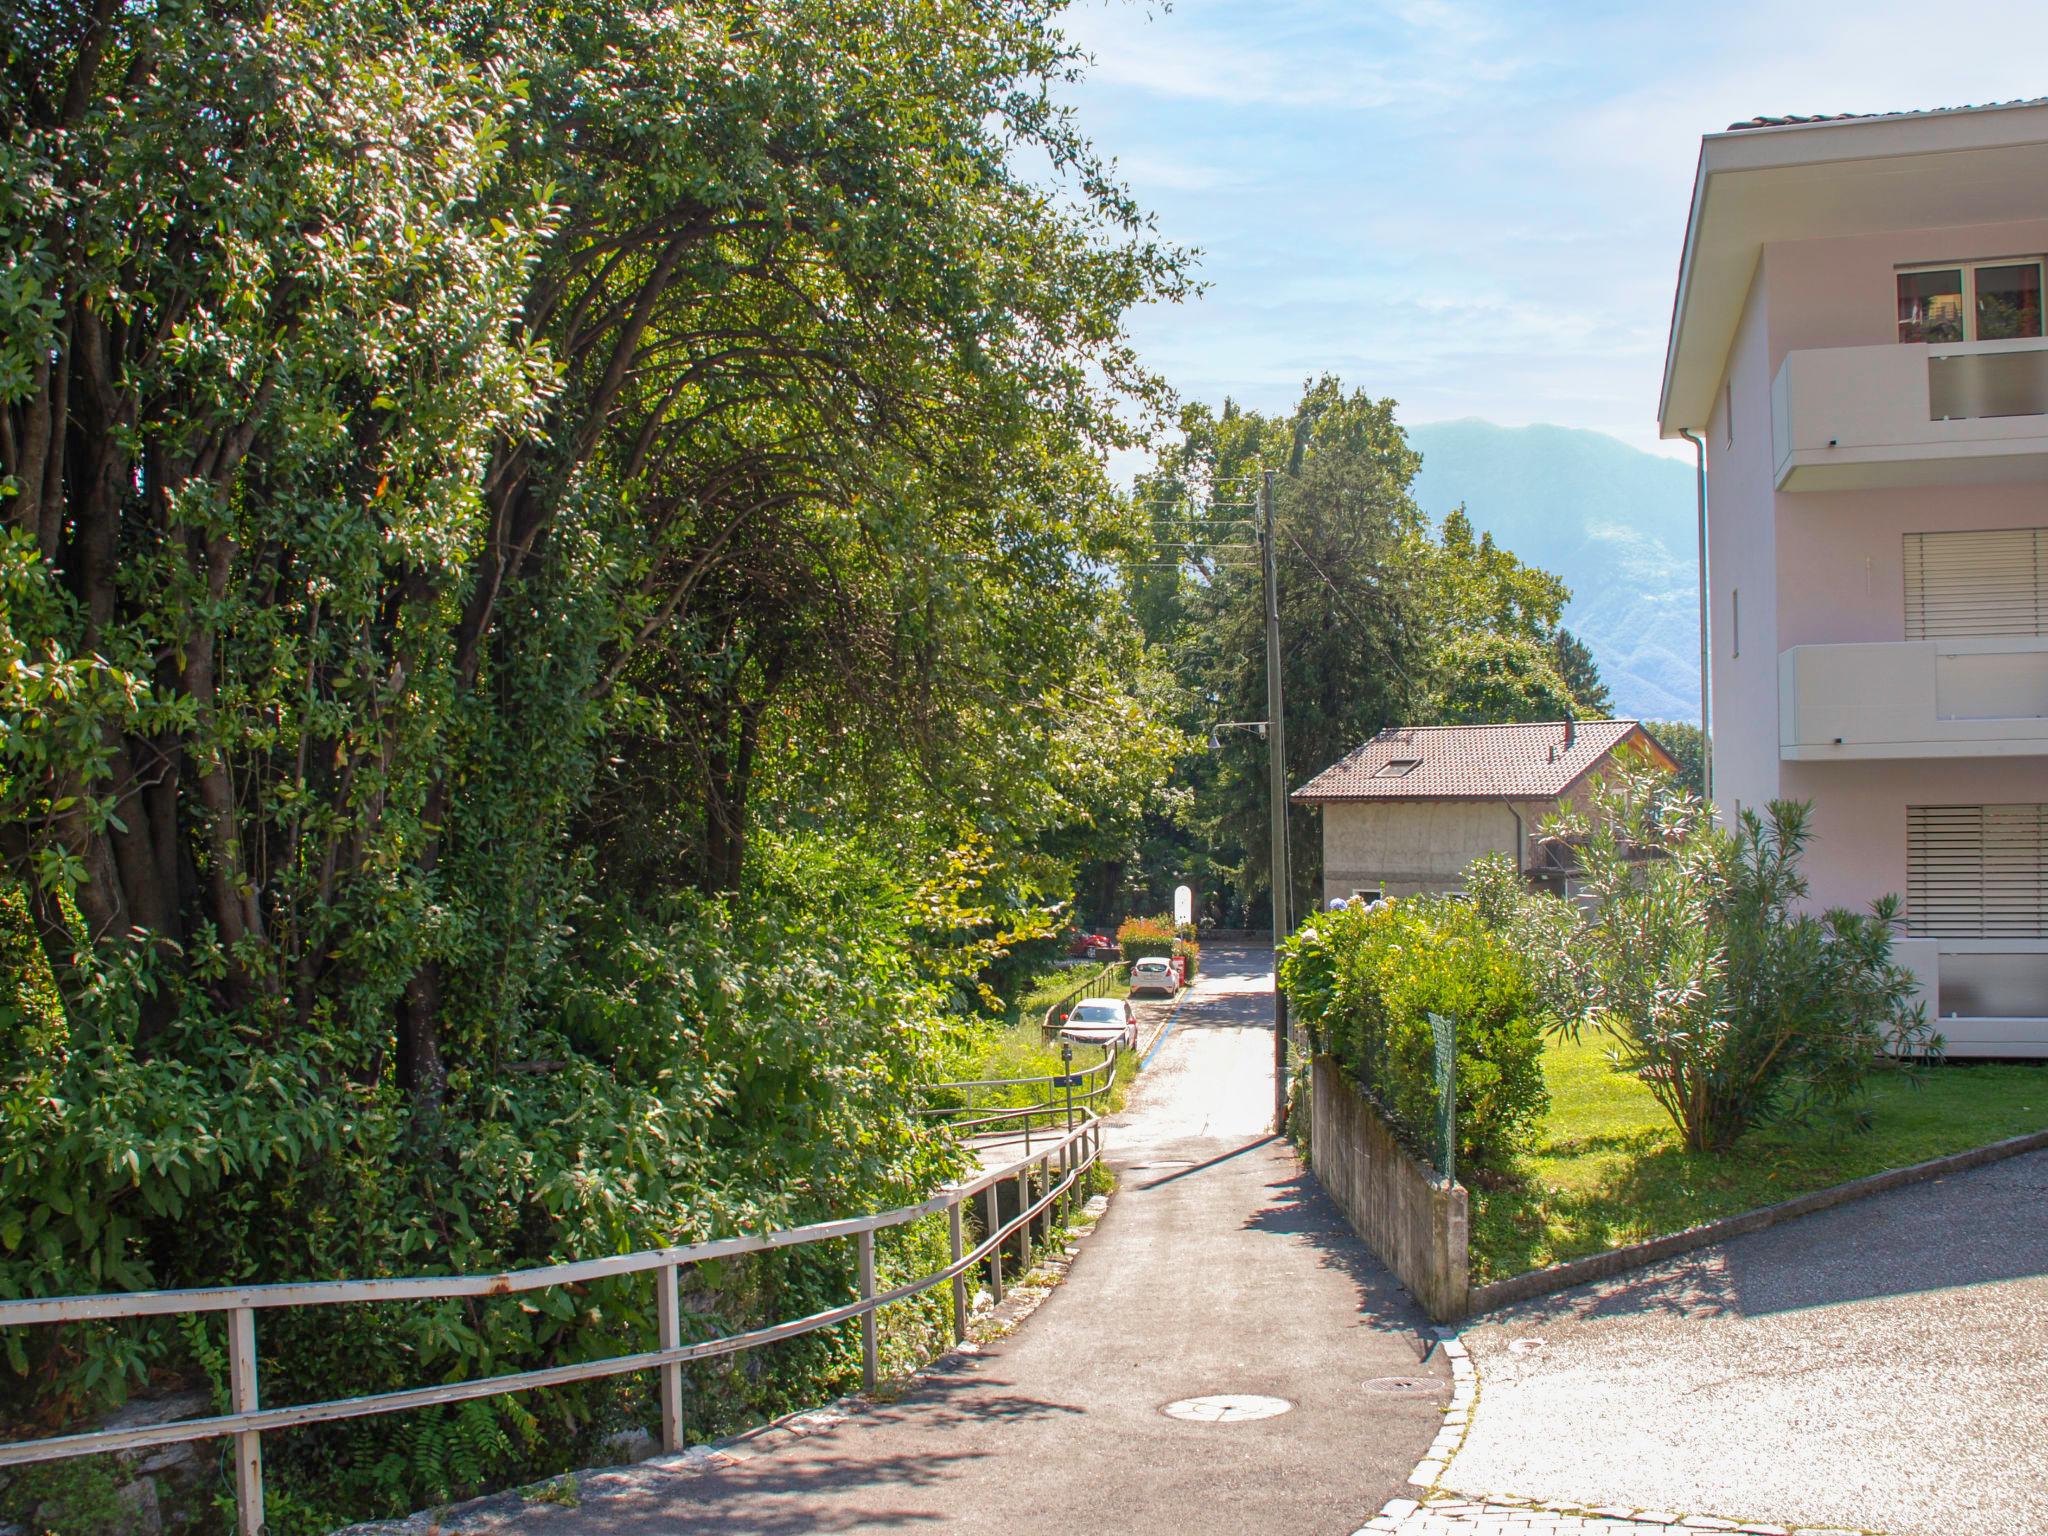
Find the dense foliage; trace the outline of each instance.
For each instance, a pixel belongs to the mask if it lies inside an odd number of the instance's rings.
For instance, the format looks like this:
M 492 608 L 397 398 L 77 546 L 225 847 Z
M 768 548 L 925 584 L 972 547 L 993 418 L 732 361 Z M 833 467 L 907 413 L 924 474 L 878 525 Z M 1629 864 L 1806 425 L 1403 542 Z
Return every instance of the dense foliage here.
M 0 2 L 0 856 L 0 1294 L 485 1267 L 598 1253 L 897 1200 L 952 1166 L 909 1113 L 992 955 L 1048 925 L 1079 861 L 1151 810 L 1180 738 L 1153 696 L 1169 685 L 1108 575 L 1135 535 L 1100 466 L 1160 405 L 1123 332 L 1130 306 L 1181 291 L 1181 269 L 1052 97 L 1077 66 L 1050 0 L 822 0 L 456 4 Z M 265 1329 L 266 1392 L 320 1397 L 636 1347 L 651 1328 L 644 1297 L 605 1287 L 543 1307 L 398 1308 Z M 470 1410 L 456 1478 L 420 1426 L 295 1433 L 272 1452 L 280 1531 L 431 1498 L 559 1456 L 633 1406 L 590 1390 Z M 204 1376 L 216 1345 L 152 1324 L 9 1338 L 6 1410 L 55 1424 L 162 1376 Z M 719 1271 L 694 1300 L 708 1327 L 846 1293 L 843 1255 Z M 708 1421 L 836 1382 L 842 1338 L 793 1344 L 691 1399 Z
M 1589 910 L 1569 949 L 1588 1003 L 1584 1022 L 1605 1029 L 1616 1044 L 1618 1064 L 1642 1079 L 1678 1127 L 1688 1149 L 1726 1151 L 1753 1125 L 1798 1118 L 1816 1107 L 1856 1101 L 1886 1053 L 1911 1056 L 1939 1048 L 1909 973 L 1890 959 L 1898 899 L 1887 895 L 1866 914 L 1837 909 L 1817 915 L 1799 909 L 1809 890 L 1798 866 L 1809 838 L 1807 806 L 1774 800 L 1761 815 L 1745 808 L 1731 833 L 1717 828 L 1697 800 L 1671 792 L 1659 774 L 1638 768 L 1598 785 L 1590 810 L 1576 826 Z
M 1458 1166 L 1484 1177 L 1504 1172 L 1549 1105 L 1541 1065 L 1544 1023 L 1541 995 L 1516 949 L 1490 928 L 1471 904 L 1447 898 L 1408 898 L 1371 907 L 1351 906 L 1316 912 L 1305 920 L 1283 950 L 1279 973 L 1291 1009 L 1319 1052 L 1328 1052 L 1379 1101 L 1401 1138 L 1425 1161 L 1436 1160 L 1434 1123 L 1438 1105 L 1431 1013 L 1449 1018 L 1456 1027 L 1456 1122 Z

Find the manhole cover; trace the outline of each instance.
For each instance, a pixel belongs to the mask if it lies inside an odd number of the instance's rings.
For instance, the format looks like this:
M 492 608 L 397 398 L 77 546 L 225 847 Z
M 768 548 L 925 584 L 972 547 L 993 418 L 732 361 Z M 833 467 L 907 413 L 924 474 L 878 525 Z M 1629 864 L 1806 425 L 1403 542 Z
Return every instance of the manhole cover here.
M 1409 1396 L 1432 1396 L 1441 1395 L 1445 1385 L 1430 1377 L 1388 1377 L 1369 1380 L 1363 1383 L 1364 1390 L 1379 1394 Z
M 1293 1405 L 1285 1399 L 1261 1395 L 1221 1394 L 1184 1399 L 1167 1404 L 1161 1411 L 1168 1416 L 1185 1421 L 1209 1423 L 1236 1422 L 1268 1418 L 1289 1412 Z
M 1508 1352 L 1514 1355 L 1528 1355 L 1540 1352 L 1545 1348 L 1545 1340 L 1535 1337 L 1522 1337 L 1510 1341 L 1507 1346 Z

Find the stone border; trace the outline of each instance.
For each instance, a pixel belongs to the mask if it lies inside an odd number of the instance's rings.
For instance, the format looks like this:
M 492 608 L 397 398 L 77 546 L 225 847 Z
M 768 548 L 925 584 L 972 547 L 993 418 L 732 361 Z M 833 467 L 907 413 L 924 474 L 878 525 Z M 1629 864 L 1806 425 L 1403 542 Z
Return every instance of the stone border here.
M 1491 1312 L 1511 1304 L 1646 1266 L 1673 1255 L 1708 1246 L 1794 1218 L 1951 1173 L 1967 1171 L 2048 1147 L 2048 1129 L 1875 1174 L 1631 1245 L 1516 1275 L 1470 1289 L 1467 1316 Z
M 1869 1536 L 1839 1527 L 1788 1526 L 1617 1505 L 1588 1506 L 1566 1502 L 1550 1503 L 1504 1491 L 1474 1497 L 1442 1488 L 1452 1460 L 1467 1437 L 1478 1393 L 1477 1371 L 1457 1327 L 1437 1327 L 1433 1336 L 1451 1363 L 1454 1387 L 1439 1433 L 1407 1479 L 1418 1494 L 1393 1498 L 1351 1536 L 1440 1536 L 1468 1532 L 1473 1536 L 1669 1536 L 1701 1531 L 1764 1536 Z

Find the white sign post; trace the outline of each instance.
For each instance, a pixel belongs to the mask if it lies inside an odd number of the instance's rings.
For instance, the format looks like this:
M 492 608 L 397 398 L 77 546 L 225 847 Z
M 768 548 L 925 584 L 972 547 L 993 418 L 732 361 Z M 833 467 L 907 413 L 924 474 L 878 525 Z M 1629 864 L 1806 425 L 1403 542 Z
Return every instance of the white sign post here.
M 1179 885 L 1174 892 L 1174 921 L 1177 926 L 1191 925 L 1193 921 L 1193 893 L 1188 885 Z

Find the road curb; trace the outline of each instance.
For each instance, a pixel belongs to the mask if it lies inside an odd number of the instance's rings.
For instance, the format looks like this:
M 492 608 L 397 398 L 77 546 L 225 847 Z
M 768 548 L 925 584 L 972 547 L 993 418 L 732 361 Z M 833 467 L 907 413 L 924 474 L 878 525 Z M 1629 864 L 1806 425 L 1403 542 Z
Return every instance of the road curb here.
M 1157 1031 L 1139 1053 L 1138 1071 L 1145 1070 L 1173 1028 L 1181 1010 L 1194 994 L 1196 983 L 1190 982 L 1185 987 Z
M 1467 1321 L 1513 1304 L 1644 1267 L 1668 1257 L 1712 1245 L 1792 1219 L 1916 1183 L 2000 1162 L 2048 1147 L 2048 1129 L 1883 1172 L 1624 1247 L 1513 1276 L 1470 1290 Z
M 1457 1327 L 1436 1327 L 1436 1342 L 1452 1364 L 1453 1392 L 1439 1435 L 1407 1479 L 1416 1493 L 1391 1499 L 1351 1536 L 1502 1536 L 1525 1531 L 1531 1536 L 1640 1536 L 1645 1533 L 1717 1532 L 1745 1536 L 1859 1536 L 1836 1527 L 1790 1526 L 1644 1508 L 1545 1501 L 1509 1492 L 1463 1494 L 1443 1487 L 1452 1461 L 1468 1436 L 1477 1397 L 1477 1369 Z

